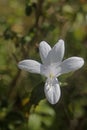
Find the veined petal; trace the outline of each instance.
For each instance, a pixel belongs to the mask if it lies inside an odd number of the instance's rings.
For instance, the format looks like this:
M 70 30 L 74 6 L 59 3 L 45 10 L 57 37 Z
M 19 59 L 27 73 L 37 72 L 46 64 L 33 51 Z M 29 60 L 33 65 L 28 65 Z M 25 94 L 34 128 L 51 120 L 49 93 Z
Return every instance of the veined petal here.
M 63 58 L 65 49 L 64 45 L 64 41 L 63 40 L 59 40 L 52 49 L 49 53 L 46 60 L 46 64 L 54 63 L 61 62 Z
M 22 60 L 24 61 L 20 61 L 18 65 L 19 68 L 24 70 L 27 71 L 28 71 L 32 73 L 38 73 L 39 75 L 40 71 L 41 65 L 39 62 L 32 60 Z
M 50 50 L 51 50 L 51 48 L 47 42 L 43 41 L 42 41 L 39 46 L 39 50 L 42 62 L 44 63 Z
M 67 73 L 73 71 L 74 71 L 80 68 L 84 65 L 84 61 L 83 58 L 77 57 L 72 57 L 70 58 L 69 58 L 63 61 L 61 65 L 60 74 Z
M 60 86 L 59 86 L 57 78 L 53 78 L 55 79 L 47 79 L 46 83 L 45 84 L 45 88 L 44 89 L 47 100 L 52 104 L 56 104 L 59 100 L 61 94 L 60 90 Z

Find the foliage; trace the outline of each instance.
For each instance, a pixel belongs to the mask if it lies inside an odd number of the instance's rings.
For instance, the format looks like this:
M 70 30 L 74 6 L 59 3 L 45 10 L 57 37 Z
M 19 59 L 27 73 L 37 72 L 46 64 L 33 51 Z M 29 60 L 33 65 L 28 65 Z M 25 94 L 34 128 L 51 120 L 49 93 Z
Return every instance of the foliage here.
M 87 59 L 87 4 L 86 0 L 26 0 L 14 0 L 16 1 L 8 0 L 0 1 L 0 130 L 44 130 L 54 130 L 52 129 L 59 130 L 57 129 L 66 130 L 87 130 L 87 85 L 86 81 L 87 73 L 87 67 L 86 63 Z M 45 99 L 43 90 L 44 84 L 44 78 L 39 75 L 32 74 L 22 71 L 18 69 L 17 65 L 19 61 L 24 59 L 31 58 L 40 61 L 39 56 L 38 46 L 40 41 L 44 40 L 48 42 L 52 46 L 61 38 L 65 40 L 66 51 L 65 58 L 73 55 L 83 57 L 85 61 L 85 66 L 76 72 L 67 74 L 60 77 L 61 85 L 61 89 L 62 93 L 60 101 L 55 105 L 50 105 Z

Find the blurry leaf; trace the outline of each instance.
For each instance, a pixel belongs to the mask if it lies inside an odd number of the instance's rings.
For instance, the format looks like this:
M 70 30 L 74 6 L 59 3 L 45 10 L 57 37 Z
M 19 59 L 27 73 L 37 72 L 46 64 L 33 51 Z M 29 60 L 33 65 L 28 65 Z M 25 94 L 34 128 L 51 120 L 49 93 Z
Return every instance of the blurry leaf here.
M 31 15 L 32 11 L 32 6 L 31 5 L 27 5 L 25 9 L 25 13 L 27 16 Z
M 87 12 L 87 3 L 86 3 L 82 5 L 83 11 L 85 11 L 86 14 Z
M 79 27 L 75 29 L 74 34 L 75 38 L 81 40 L 85 37 L 85 35 L 84 28 L 80 26 Z
M 16 34 L 13 32 L 8 28 L 4 31 L 4 35 L 3 33 L 5 39 L 7 40 L 12 39 L 14 38 Z
M 24 106 L 29 102 L 29 98 L 24 98 L 22 101 L 22 105 Z
M 71 15 L 74 11 L 75 10 L 71 7 L 73 6 L 71 6 L 67 4 L 68 5 L 64 5 L 63 8 L 63 12 L 67 13 L 71 13 Z
M 70 110 L 73 114 L 74 118 L 79 118 L 84 115 L 84 111 L 83 107 L 84 105 L 84 101 L 82 99 L 78 99 L 74 101 L 75 102 L 70 103 L 69 108 Z
M 41 117 L 37 114 L 31 114 L 29 117 L 29 129 L 36 130 L 38 130 L 40 128 L 41 124 Z
M 20 23 L 16 23 L 11 26 L 11 31 L 13 32 L 20 37 L 23 36 L 24 32 L 24 27 L 22 22 L 18 22 Z
M 44 129 L 50 127 L 54 120 L 55 114 L 54 110 L 43 100 L 44 101 L 41 101 L 38 105 L 35 110 L 35 113 L 31 113 L 29 117 L 29 128 L 33 130 L 38 130 L 39 129 L 46 130 Z
M 10 111 L 6 117 L 7 122 L 10 123 L 15 124 L 13 125 L 17 126 L 23 123 L 24 122 L 24 118 L 22 114 L 20 112 L 12 111 L 11 112 Z
M 35 110 L 35 112 L 41 114 L 41 113 L 47 115 L 54 116 L 55 114 L 55 113 L 51 107 L 47 104 L 46 100 L 44 100 L 40 101 L 40 102 L 37 106 Z M 44 108 L 44 109 L 43 110 L 43 108 Z
M 41 100 L 45 98 L 44 91 L 44 83 L 42 81 L 39 85 L 38 83 L 38 87 L 37 85 L 33 90 L 31 94 L 29 103 L 32 104 L 37 105 Z
M 0 109 L 0 120 L 2 120 L 6 117 L 8 109 L 7 111 L 7 108 L 2 108 L 4 109 Z

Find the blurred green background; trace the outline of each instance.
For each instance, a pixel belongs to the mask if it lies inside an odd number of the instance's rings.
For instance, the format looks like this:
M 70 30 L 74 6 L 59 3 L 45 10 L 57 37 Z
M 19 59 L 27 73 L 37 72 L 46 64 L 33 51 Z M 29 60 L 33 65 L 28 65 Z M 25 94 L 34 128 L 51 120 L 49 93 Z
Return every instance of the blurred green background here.
M 0 0 L 0 130 L 87 130 L 87 63 L 86 65 L 87 59 L 87 0 Z M 44 78 L 39 75 L 33 74 L 23 71 L 19 70 L 17 66 L 18 62 L 24 59 L 30 58 L 35 60 L 40 61 L 38 46 L 41 41 L 43 40 L 47 41 L 52 47 L 61 37 L 65 42 L 65 46 L 66 50 L 64 59 L 73 56 L 78 56 L 83 57 L 85 61 L 85 65 L 80 69 L 72 73 L 66 74 L 59 77 L 59 81 L 61 82 L 61 88 L 62 94 L 60 99 L 58 103 L 54 105 L 49 104 L 45 98 L 43 90 L 44 84 L 45 82 Z

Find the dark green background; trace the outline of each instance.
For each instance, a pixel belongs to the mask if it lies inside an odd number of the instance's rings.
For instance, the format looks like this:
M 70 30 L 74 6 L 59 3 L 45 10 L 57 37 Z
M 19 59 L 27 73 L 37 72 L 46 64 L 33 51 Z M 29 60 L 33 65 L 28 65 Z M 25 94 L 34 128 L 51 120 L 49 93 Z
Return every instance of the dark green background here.
M 0 130 L 60 130 L 87 130 L 87 63 L 86 65 L 87 59 L 87 0 L 0 0 Z M 18 62 L 24 59 L 30 58 L 38 61 L 42 61 L 40 59 L 38 47 L 40 42 L 43 40 L 47 41 L 52 47 L 61 37 L 65 42 L 65 54 L 64 59 L 72 56 L 76 56 L 83 57 L 85 61 L 84 66 L 80 69 L 72 73 L 62 75 L 58 78 L 61 84 L 61 89 L 62 93 L 61 97 L 59 101 L 56 105 L 52 105 L 48 103 L 44 96 L 43 88 L 45 81 L 44 77 L 34 74 L 19 70 L 17 66 Z

